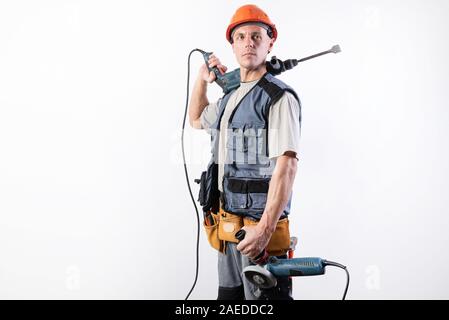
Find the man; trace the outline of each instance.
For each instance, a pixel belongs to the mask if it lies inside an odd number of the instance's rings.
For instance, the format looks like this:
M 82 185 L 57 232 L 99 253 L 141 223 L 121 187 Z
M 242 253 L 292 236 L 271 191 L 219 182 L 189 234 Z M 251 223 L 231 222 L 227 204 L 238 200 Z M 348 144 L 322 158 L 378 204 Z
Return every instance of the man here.
M 220 192 L 220 209 L 217 221 L 219 225 L 218 237 L 221 242 L 218 259 L 219 282 L 218 299 L 291 299 L 291 280 L 287 278 L 278 278 L 278 286 L 272 290 L 261 292 L 251 285 L 242 275 L 242 270 L 267 247 L 268 254 L 285 258 L 289 243 L 288 216 L 290 209 L 292 188 L 297 169 L 301 119 L 301 110 L 299 98 L 293 90 L 278 79 L 267 73 L 265 62 L 277 37 L 277 31 L 275 26 L 261 9 L 253 5 L 246 5 L 239 8 L 232 18 L 226 34 L 240 67 L 241 86 L 227 94 L 216 102 L 210 103 L 207 97 L 207 85 L 215 80 L 214 72 L 209 72 L 205 64 L 201 67 L 195 84 L 189 106 L 189 124 L 196 129 L 207 129 L 212 135 L 214 162 L 218 162 L 218 188 Z M 208 67 L 216 67 L 224 74 L 227 69 L 216 56 L 211 55 Z M 246 231 L 245 239 L 239 242 L 235 239 L 235 234 L 241 227 Z

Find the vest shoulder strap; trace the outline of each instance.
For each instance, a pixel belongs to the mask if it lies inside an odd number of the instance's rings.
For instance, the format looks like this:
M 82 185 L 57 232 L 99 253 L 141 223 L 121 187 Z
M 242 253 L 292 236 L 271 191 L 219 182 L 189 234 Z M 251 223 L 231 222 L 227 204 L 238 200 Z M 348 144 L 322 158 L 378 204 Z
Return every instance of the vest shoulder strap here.
M 271 106 L 275 104 L 278 100 L 282 98 L 282 96 L 286 91 L 291 93 L 295 98 L 299 102 L 300 102 L 299 98 L 295 91 L 281 81 L 277 79 L 270 75 L 266 75 L 259 81 L 258 85 L 267 93 L 270 98 L 270 104 L 265 112 L 268 112 Z M 269 78 L 273 81 L 268 81 L 267 77 L 271 77 Z

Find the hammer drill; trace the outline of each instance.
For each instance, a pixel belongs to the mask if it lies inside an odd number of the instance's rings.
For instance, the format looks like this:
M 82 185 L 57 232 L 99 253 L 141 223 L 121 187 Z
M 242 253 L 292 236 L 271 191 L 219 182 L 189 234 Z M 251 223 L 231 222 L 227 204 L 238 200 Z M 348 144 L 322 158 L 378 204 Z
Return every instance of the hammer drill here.
M 266 65 L 267 71 L 273 75 L 278 75 L 285 71 L 289 70 L 293 68 L 298 65 L 298 63 L 326 54 L 331 53 L 336 53 L 341 52 L 340 45 L 335 45 L 329 50 L 325 51 L 300 59 L 288 59 L 283 61 L 273 56 L 270 61 L 266 61 Z M 240 83 L 240 69 L 236 69 L 228 73 L 222 74 L 217 67 L 209 68 L 208 61 L 212 52 L 207 52 L 200 49 L 196 49 L 201 52 L 208 68 L 210 72 L 211 71 L 215 73 L 216 78 L 215 82 L 223 89 L 223 93 L 225 94 L 239 87 Z

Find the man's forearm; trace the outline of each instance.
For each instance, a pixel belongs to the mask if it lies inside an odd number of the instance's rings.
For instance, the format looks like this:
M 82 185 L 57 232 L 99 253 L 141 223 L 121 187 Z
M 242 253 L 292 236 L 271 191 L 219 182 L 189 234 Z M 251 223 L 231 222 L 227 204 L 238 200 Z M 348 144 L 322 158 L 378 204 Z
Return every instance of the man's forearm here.
M 209 103 L 207 96 L 207 82 L 198 77 L 195 83 L 194 87 L 192 91 L 189 107 L 189 121 L 191 126 L 194 126 L 194 122 L 199 119 L 204 109 Z
M 275 231 L 278 220 L 287 204 L 292 191 L 293 184 L 297 168 L 297 161 L 295 157 L 284 155 L 277 158 L 276 166 L 271 179 L 265 209 L 261 219 L 258 225 L 266 234 L 271 235 Z

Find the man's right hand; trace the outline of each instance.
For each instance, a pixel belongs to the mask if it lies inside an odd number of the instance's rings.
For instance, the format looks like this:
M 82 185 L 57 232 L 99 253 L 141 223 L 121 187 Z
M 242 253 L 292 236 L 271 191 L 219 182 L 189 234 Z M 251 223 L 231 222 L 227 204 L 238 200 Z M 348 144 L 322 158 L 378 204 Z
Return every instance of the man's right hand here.
M 203 64 L 200 69 L 199 72 L 199 76 L 202 80 L 206 82 L 211 83 L 216 79 L 214 72 L 208 70 L 206 64 Z M 209 59 L 208 62 L 210 68 L 217 67 L 219 71 L 223 74 L 226 72 L 227 68 L 226 66 L 222 65 L 219 59 L 213 54 L 211 54 Z
M 211 71 L 210 73 L 205 63 L 201 67 L 193 89 L 189 106 L 189 119 L 190 125 L 194 128 L 198 129 L 202 129 L 200 118 L 203 111 L 208 104 L 209 106 L 209 102 L 207 98 L 207 83 L 212 83 L 216 78 L 215 73 Z M 221 64 L 220 60 L 215 56 L 211 53 L 208 63 L 210 68 L 217 67 L 219 71 L 223 74 L 227 71 L 227 67 Z

